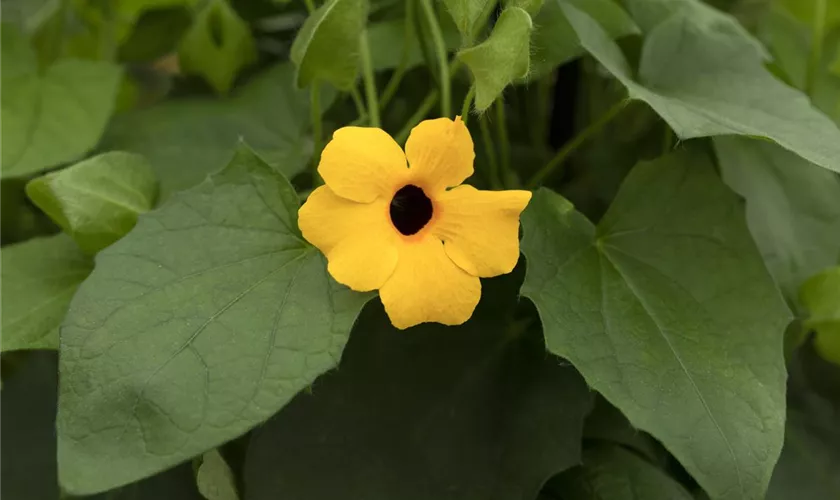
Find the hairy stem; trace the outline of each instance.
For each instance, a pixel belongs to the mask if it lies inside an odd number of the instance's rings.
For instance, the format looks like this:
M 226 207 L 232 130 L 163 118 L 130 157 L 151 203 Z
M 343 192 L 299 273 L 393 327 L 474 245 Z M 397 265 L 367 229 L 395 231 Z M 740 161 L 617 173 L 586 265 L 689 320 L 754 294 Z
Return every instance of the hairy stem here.
M 363 77 L 366 96 L 369 120 L 370 125 L 374 127 L 381 127 L 377 93 L 374 72 L 371 57 L 367 33 L 366 29 L 360 36 L 360 49 L 361 53 Z
M 440 72 L 441 117 L 451 117 L 451 86 L 446 46 L 438 20 L 431 2 L 431 0 L 419 0 L 425 16 L 430 28 L 433 42 Z

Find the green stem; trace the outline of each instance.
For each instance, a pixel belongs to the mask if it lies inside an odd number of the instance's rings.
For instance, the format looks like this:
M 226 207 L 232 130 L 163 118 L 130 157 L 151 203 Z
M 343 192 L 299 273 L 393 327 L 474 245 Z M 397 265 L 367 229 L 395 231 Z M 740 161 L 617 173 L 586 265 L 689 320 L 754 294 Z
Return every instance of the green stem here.
M 474 98 L 475 94 L 475 85 L 472 85 L 469 90 L 463 102 L 460 115 L 465 125 L 467 124 L 470 112 L 472 102 Z
M 587 140 L 598 132 L 608 123 L 616 117 L 624 108 L 628 101 L 622 100 L 614 105 L 598 119 L 588 125 L 589 126 L 564 145 L 548 163 L 533 176 L 527 184 L 528 188 L 535 188 L 551 175 L 561 164 Z
M 321 178 L 317 171 L 320 160 L 322 145 L 322 124 L 320 104 L 320 88 L 318 82 L 311 84 L 310 93 L 310 107 L 312 124 L 313 140 L 312 182 L 313 188 L 321 184 Z
M 360 46 L 363 77 L 368 109 L 368 114 L 370 121 L 370 125 L 377 128 L 381 126 L 376 86 L 367 33 L 366 29 L 360 36 Z
M 350 94 L 355 106 L 357 113 L 357 117 L 356 122 L 362 122 L 367 120 L 367 112 L 363 101 L 358 89 L 354 86 L 350 91 Z
M 381 97 L 380 104 L 381 108 L 385 108 L 396 93 L 403 77 L 406 71 L 410 55 L 412 39 L 415 37 L 414 14 L 415 7 L 414 0 L 406 0 L 406 12 L 404 22 L 404 37 L 401 58 L 399 64 L 386 85 Z
M 427 116 L 432 107 L 437 103 L 439 96 L 439 92 L 436 90 L 428 94 L 417 110 L 409 119 L 400 131 L 396 134 L 395 139 L 399 144 L 404 144 L 406 141 L 412 129 L 422 120 Z
M 479 117 L 479 122 L 482 139 L 489 167 L 489 172 L 488 179 L 490 184 L 493 189 L 502 189 L 502 184 L 499 178 L 498 163 L 492 137 L 487 120 L 486 112 Z
M 316 8 L 314 2 L 314 0 L 304 0 L 305 5 L 307 10 L 309 14 L 312 14 Z
M 825 35 L 825 23 L 827 7 L 827 0 L 814 0 L 814 15 L 812 21 L 812 32 L 811 49 L 807 69 L 805 90 L 808 95 L 812 97 L 822 59 L 822 42 Z
M 497 134 L 499 142 L 499 153 L 501 158 L 500 165 L 503 176 L 502 181 L 510 177 L 510 144 L 508 135 L 504 104 L 501 99 L 497 99 L 495 105 Z
M 447 59 L 447 50 L 439 23 L 431 2 L 431 0 L 419 0 L 431 30 L 432 37 L 440 71 L 440 75 L 441 113 L 442 117 L 451 117 L 451 85 L 449 71 L 449 63 Z

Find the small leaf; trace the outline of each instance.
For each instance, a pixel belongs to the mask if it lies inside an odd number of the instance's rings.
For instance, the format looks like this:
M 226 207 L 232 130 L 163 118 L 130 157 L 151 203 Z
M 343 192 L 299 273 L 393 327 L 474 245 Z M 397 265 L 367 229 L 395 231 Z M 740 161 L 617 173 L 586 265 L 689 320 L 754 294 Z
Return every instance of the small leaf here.
M 176 99 L 145 109 L 117 116 L 102 141 L 105 149 L 131 151 L 142 155 L 148 159 L 160 183 L 159 201 L 167 200 L 173 192 L 192 187 L 204 180 L 206 176 L 224 167 L 231 158 L 241 138 L 252 146 L 271 164 L 290 177 L 303 169 L 311 157 L 312 143 L 308 135 L 310 119 L 308 94 L 294 88 L 294 66 L 284 62 L 264 72 L 234 92 L 232 96 L 216 99 L 198 98 Z M 335 94 L 323 92 L 322 106 L 329 106 Z
M 218 450 L 212 450 L 203 454 L 202 462 L 197 471 L 196 478 L 198 489 L 202 496 L 207 500 L 239 500 L 235 485 L 235 479 L 231 470 Z
M 111 152 L 94 157 L 67 168 L 30 181 L 26 187 L 27 194 L 37 206 L 53 219 L 65 232 L 71 235 L 85 252 L 93 254 L 108 246 L 123 236 L 134 227 L 138 215 L 147 211 L 153 207 L 157 190 L 157 184 L 152 169 L 143 157 L 135 154 L 120 152 Z
M 359 38 L 365 28 L 369 8 L 368 0 L 329 0 L 311 14 L 304 23 L 292 46 L 290 57 L 297 67 L 297 84 L 299 88 L 307 87 L 317 81 L 327 82 L 342 90 L 349 90 L 355 82 L 360 59 Z
M 780 83 L 764 68 L 753 47 L 715 31 L 709 31 L 710 27 L 692 20 L 687 13 L 673 15 L 648 33 L 642 52 L 638 80 L 634 80 L 629 66 L 619 48 L 591 17 L 568 4 L 563 4 L 563 10 L 585 48 L 629 90 L 630 97 L 647 102 L 671 127 L 681 139 L 720 135 L 764 136 L 819 166 L 840 172 L 840 130 L 824 115 L 811 106 L 806 96 Z
M 568 2 L 597 21 L 610 38 L 618 38 L 639 33 L 639 28 L 615 0 L 547 0 L 534 21 L 534 31 L 531 38 L 531 80 L 545 75 L 561 65 L 582 55 L 585 51 L 574 31 L 569 24 L 560 5 Z
M 35 55 L 25 38 L 13 26 L 4 24 L 2 28 L 2 126 L 2 176 L 22 176 L 77 159 L 96 145 L 111 115 L 121 77 L 121 70 L 116 66 L 105 62 L 64 59 L 39 72 Z
M 497 500 L 534 498 L 547 478 L 579 462 L 583 420 L 591 405 L 591 395 L 580 377 L 566 362 L 546 354 L 538 331 L 509 323 L 521 274 L 483 281 L 482 299 L 472 319 L 458 328 L 426 323 L 405 332 L 394 329 L 377 300 L 364 309 L 355 327 L 339 368 L 318 380 L 310 393 L 302 394 L 252 435 L 244 472 L 249 500 L 292 498 L 312 500 L 358 499 L 375 500 Z
M 65 315 L 70 302 L 77 288 L 93 269 L 93 262 L 80 252 L 76 244 L 66 235 L 61 234 L 49 237 L 32 239 L 25 242 L 3 247 L 0 253 L 2 277 L 0 284 L 2 288 L 2 352 L 22 349 L 58 349 L 58 328 Z
M 487 16 L 490 9 L 494 8 L 496 4 L 496 0 L 442 0 L 467 46 L 471 44 L 476 32 L 477 24 Z
M 624 413 L 633 426 L 650 433 L 661 442 L 714 498 L 741 500 L 762 498 L 783 440 L 785 372 L 782 350 L 783 330 L 791 318 L 762 262 L 744 222 L 741 201 L 722 184 L 708 158 L 691 150 L 635 166 L 597 229 L 561 197 L 546 190 L 538 191 L 523 215 L 523 249 L 529 269 L 521 292 L 535 303 L 543 323 L 548 350 L 573 362 L 593 388 Z
M 803 305 L 810 313 L 806 323 L 808 327 L 814 329 L 816 333 L 814 344 L 816 350 L 823 358 L 836 364 L 840 365 L 840 267 L 835 267 L 824 271 L 808 279 L 802 286 L 800 292 L 800 299 Z
M 772 143 L 741 137 L 716 137 L 714 143 L 724 181 L 746 200 L 747 221 L 752 235 L 770 272 L 791 303 L 797 304 L 800 285 L 810 276 L 840 261 L 840 180 L 837 175 L 808 162 Z
M 0 392 L 0 432 L 4 438 L 0 442 L 0 463 L 2 467 L 2 480 L 0 484 L 0 497 L 6 500 L 52 500 L 60 498 L 55 457 L 56 452 L 55 427 L 57 381 L 57 353 L 53 351 L 37 351 L 30 353 L 18 353 L 20 358 L 3 356 L 3 386 Z M 6 350 L 7 333 L 4 323 L 3 334 L 3 349 Z M 10 310 L 3 303 L 4 316 Z M 5 303 L 6 293 L 3 289 L 3 298 Z M 2 254 L 7 253 L 4 247 Z
M 185 73 L 201 74 L 213 87 L 218 93 L 227 93 L 232 86 L 237 74 L 243 69 L 256 61 L 257 55 L 255 44 L 248 26 L 230 6 L 226 0 L 212 0 L 197 15 L 191 27 L 184 36 L 179 47 L 180 64 Z
M 525 78 L 529 70 L 529 46 L 532 21 L 528 13 L 516 6 L 504 10 L 495 25 L 489 38 L 477 46 L 462 50 L 458 54 L 458 58 L 468 66 L 474 77 L 476 89 L 475 106 L 478 111 L 485 111 L 502 92 L 505 87 L 514 81 Z
M 664 472 L 637 455 L 618 446 L 607 446 L 601 445 L 588 450 L 584 454 L 582 466 L 563 473 L 548 484 L 549 491 L 557 491 L 565 500 L 590 500 L 594 499 L 613 500 L 693 500 L 692 496 L 675 480 Z
M 227 168 L 193 189 L 178 194 L 156 210 L 140 216 L 137 226 L 125 237 L 97 255 L 97 268 L 77 293 L 62 327 L 58 429 L 59 478 L 63 487 L 73 494 L 90 494 L 132 482 L 165 469 L 234 438 L 275 413 L 319 375 L 336 365 L 356 316 L 370 295 L 353 293 L 329 279 L 322 255 L 300 239 L 296 226 L 298 196 L 285 178 L 243 145 Z

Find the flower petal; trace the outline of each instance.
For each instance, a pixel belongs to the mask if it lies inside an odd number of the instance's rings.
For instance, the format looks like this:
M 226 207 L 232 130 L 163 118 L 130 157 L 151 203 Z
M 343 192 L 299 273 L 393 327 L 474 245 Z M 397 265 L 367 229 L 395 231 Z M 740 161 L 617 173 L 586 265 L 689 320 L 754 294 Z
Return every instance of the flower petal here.
M 531 192 L 518 190 L 500 191 L 480 191 L 467 184 L 438 195 L 437 201 L 441 213 L 439 221 L 433 228 L 434 234 L 444 241 L 444 247 L 447 254 L 456 264 L 471 275 L 481 277 L 491 277 L 511 272 L 519 259 L 519 217 L 531 198 Z
M 380 297 L 392 324 L 398 328 L 403 329 L 425 322 L 436 322 L 448 325 L 458 325 L 470 318 L 480 298 L 481 286 L 479 279 L 466 273 L 452 262 L 445 254 L 442 241 L 430 235 L 417 241 L 407 242 L 400 246 L 399 262 L 393 274 L 380 289 Z
M 358 127 L 343 127 L 335 132 L 332 139 L 323 150 L 318 169 L 326 184 L 337 195 L 350 200 L 365 203 L 371 202 L 379 196 L 389 197 L 403 184 L 408 174 L 405 156 L 399 145 L 382 129 Z
M 409 164 L 412 181 L 430 193 L 435 193 L 448 187 L 457 186 L 473 174 L 474 146 L 469 131 L 459 116 L 454 121 L 448 118 L 442 118 L 423 121 L 412 130 L 406 144 L 406 154 Z
M 388 199 L 382 198 L 368 204 L 352 202 L 337 195 L 327 186 L 321 186 L 312 192 L 299 211 L 299 225 L 304 238 L 322 251 L 328 259 L 328 270 L 335 280 L 357 291 L 368 291 L 379 288 L 393 273 L 398 261 L 398 237 L 388 218 Z

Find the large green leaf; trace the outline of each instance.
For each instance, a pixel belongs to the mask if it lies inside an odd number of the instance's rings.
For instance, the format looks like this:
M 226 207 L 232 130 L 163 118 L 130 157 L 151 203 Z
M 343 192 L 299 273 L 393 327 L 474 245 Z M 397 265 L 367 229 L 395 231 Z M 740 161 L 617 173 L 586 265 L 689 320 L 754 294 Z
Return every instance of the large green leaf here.
M 783 437 L 785 378 L 781 339 L 790 314 L 767 273 L 744 222 L 740 201 L 719 181 L 708 158 L 691 150 L 634 167 L 597 229 L 561 197 L 546 190 L 538 191 L 522 218 L 525 237 L 521 245 L 529 266 L 522 292 L 536 304 L 543 322 L 548 350 L 573 362 L 589 383 L 627 416 L 633 426 L 656 436 L 714 498 L 746 500 L 762 498 L 781 447 Z
M 619 446 L 600 445 L 586 451 L 583 456 L 583 465 L 565 472 L 549 484 L 549 491 L 557 491 L 564 500 L 693 500 L 692 496 L 674 479 L 639 456 Z
M 365 28 L 369 8 L 368 0 L 328 0 L 309 16 L 300 30 L 292 46 L 290 57 L 297 66 L 297 87 L 305 87 L 319 81 L 328 82 L 340 89 L 348 90 L 354 85 L 360 60 L 359 43 L 360 36 Z
M 560 4 L 570 3 L 596 20 L 610 37 L 615 38 L 639 33 L 639 28 L 615 0 L 547 0 L 534 20 L 534 31 L 531 38 L 531 77 L 536 78 L 547 74 L 556 67 L 580 56 L 585 52 L 578 38 L 566 19 Z
M 708 25 L 695 22 L 690 12 L 678 12 L 656 26 L 646 37 L 642 53 L 638 78 L 634 79 L 629 66 L 619 48 L 595 21 L 585 13 L 565 3 L 562 8 L 585 48 L 627 87 L 631 98 L 645 101 L 664 119 L 682 139 L 720 135 L 742 135 L 766 137 L 817 165 L 840 172 L 840 131 L 831 120 L 811 106 L 806 96 L 776 80 L 763 66 L 752 45 L 738 42 L 736 38 L 714 30 L 715 24 Z
M 476 88 L 475 107 L 480 112 L 486 110 L 502 92 L 506 86 L 517 80 L 525 78 L 529 71 L 530 47 L 530 33 L 533 25 L 530 15 L 523 9 L 516 7 L 504 9 L 487 40 L 476 46 L 465 49 L 458 53 L 458 58 L 468 66 L 474 78 L 474 84 Z
M 0 283 L 2 287 L 2 351 L 23 349 L 56 349 L 58 345 L 58 328 L 65 315 L 69 304 L 77 288 L 93 269 L 93 262 L 81 252 L 72 239 L 64 234 L 49 237 L 32 239 L 25 242 L 3 247 L 0 252 L 2 276 Z
M 289 63 L 276 66 L 256 78 L 231 97 L 218 99 L 196 98 L 169 101 L 151 108 L 118 116 L 103 139 L 103 146 L 108 149 L 136 152 L 146 157 L 154 169 L 160 184 L 160 199 L 165 201 L 173 192 L 194 186 L 228 163 L 241 137 L 256 149 L 269 163 L 277 167 L 286 175 L 291 177 L 305 166 L 311 154 L 312 144 L 308 136 L 309 120 L 309 100 L 306 93 L 293 88 L 294 67 Z M 326 107 L 332 98 L 331 94 L 323 98 Z
M 414 26 L 408 25 L 406 18 L 397 18 L 371 23 L 367 28 L 373 68 L 378 71 L 395 68 L 403 64 L 404 69 L 410 69 L 424 63 L 423 55 Z M 460 36 L 452 22 L 446 23 L 441 22 L 441 28 L 444 41 L 448 50 L 456 50 L 460 44 Z M 407 50 L 404 44 L 408 43 Z
M 26 187 L 27 193 L 34 203 L 53 219 L 66 233 L 70 234 L 84 251 L 93 254 L 113 243 L 133 228 L 139 215 L 153 208 L 157 191 L 157 183 L 152 169 L 143 157 L 132 153 L 112 152 L 94 157 L 62 170 L 32 180 Z
M 105 62 L 67 59 L 55 63 L 42 71 L 38 70 L 36 57 L 24 36 L 12 25 L 4 24 L 2 28 L 2 72 L 2 175 L 22 176 L 77 159 L 96 145 L 110 117 L 121 78 L 121 70 L 115 65 Z
M 242 69 L 256 61 L 257 57 L 256 47 L 248 25 L 238 15 L 225 0 L 211 0 L 197 15 L 191 27 L 181 41 L 178 52 L 181 66 L 186 73 L 201 74 L 218 93 L 225 93 L 229 91 L 237 75 Z
M 748 225 L 769 270 L 791 303 L 796 303 L 799 288 L 803 281 L 815 273 L 840 261 L 840 178 L 834 173 L 818 167 L 771 143 L 740 137 L 718 137 L 714 142 L 723 179 L 734 190 L 745 198 Z
M 5 500 L 55 500 L 59 498 L 55 459 L 56 447 L 54 430 L 55 422 L 57 383 L 57 356 L 55 352 L 42 351 L 30 353 L 18 358 L 3 357 L 3 386 L 0 392 L 0 432 L 4 438 L 0 442 L 0 496 Z M 5 326 L 3 332 L 3 342 L 7 341 Z
M 833 267 L 815 275 L 807 280 L 802 286 L 800 292 L 800 299 L 803 305 L 810 315 L 806 323 L 808 327 L 816 332 L 814 343 L 815 350 L 824 358 L 840 366 L 840 267 Z
M 509 322 L 521 276 L 517 276 L 483 281 L 483 298 L 471 320 L 458 328 L 426 323 L 403 333 L 391 325 L 378 302 L 366 307 L 357 323 L 339 369 L 318 380 L 310 393 L 302 394 L 252 436 L 245 468 L 246 489 L 250 500 L 289 498 L 324 500 L 347 498 L 374 500 L 513 500 L 533 498 L 548 477 L 579 462 L 582 423 L 591 403 L 591 395 L 577 372 L 561 360 L 546 353 L 538 330 Z
M 284 406 L 299 391 L 337 363 L 357 313 L 370 296 L 351 292 L 330 279 L 321 255 L 299 237 L 296 225 L 298 198 L 290 183 L 243 145 L 227 168 L 193 189 L 179 194 L 155 211 L 141 216 L 134 231 L 98 255 L 96 269 L 76 294 L 61 330 L 61 350 L 58 437 L 59 474 L 62 485 L 73 494 L 96 493 L 151 475 L 242 434 Z

